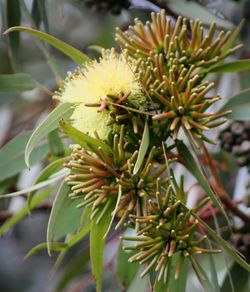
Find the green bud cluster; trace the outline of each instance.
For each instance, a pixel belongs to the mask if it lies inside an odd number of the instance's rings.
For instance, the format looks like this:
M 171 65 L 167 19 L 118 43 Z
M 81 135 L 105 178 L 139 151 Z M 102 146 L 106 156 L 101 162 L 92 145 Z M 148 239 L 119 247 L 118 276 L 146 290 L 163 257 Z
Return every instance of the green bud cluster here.
M 178 18 L 175 24 L 170 20 L 166 18 L 166 11 L 162 9 L 161 13 L 152 13 L 152 22 L 147 21 L 145 26 L 140 20 L 136 18 L 134 26 L 130 26 L 128 31 L 123 32 L 117 27 L 117 39 L 123 49 L 127 50 L 129 55 L 136 59 L 141 58 L 153 57 L 151 56 L 162 54 L 166 61 L 172 58 L 177 58 L 179 64 L 183 64 L 186 68 L 192 65 L 196 67 L 208 67 L 222 60 L 239 49 L 243 45 L 239 45 L 231 49 L 227 49 L 227 46 L 234 34 L 230 31 L 226 32 L 222 31 L 216 36 L 216 23 L 211 23 L 208 33 L 204 36 L 204 28 L 200 20 L 188 20 L 180 16 Z
M 206 112 L 212 105 L 220 99 L 219 95 L 208 96 L 208 92 L 210 91 L 214 84 L 208 81 L 204 81 L 206 74 L 206 70 L 229 55 L 233 53 L 241 47 L 241 45 L 229 49 L 228 44 L 233 37 L 232 31 L 226 32 L 222 31 L 216 36 L 216 23 L 211 24 L 207 34 L 205 35 L 203 26 L 199 20 L 188 20 L 179 16 L 175 24 L 166 18 L 166 13 L 163 9 L 160 14 L 152 13 L 152 22 L 147 22 L 145 26 L 140 20 L 135 19 L 135 25 L 129 27 L 128 31 L 122 32 L 118 27 L 117 32 L 117 40 L 122 48 L 126 52 L 128 60 L 133 60 L 136 64 L 136 73 L 144 89 L 151 98 L 158 104 L 156 113 L 153 117 L 153 120 L 160 120 L 155 125 L 163 128 L 172 135 L 173 139 L 177 139 L 180 128 L 183 128 L 190 133 L 194 140 L 194 145 L 198 141 L 203 140 L 210 143 L 215 143 L 204 135 L 204 131 L 223 124 L 226 120 L 221 118 L 231 112 L 228 111 L 218 114 L 210 112 Z
M 197 228 L 198 222 L 191 219 L 191 215 L 194 210 L 188 210 L 182 203 L 185 197 L 184 190 L 178 187 L 174 178 L 170 177 L 168 180 L 168 187 L 158 186 L 158 190 L 154 199 L 149 201 L 147 211 L 143 216 L 130 215 L 130 226 L 137 226 L 137 237 L 123 237 L 123 240 L 136 242 L 136 245 L 128 245 L 123 249 L 136 252 L 129 260 L 131 262 L 137 261 L 141 264 L 147 264 L 147 266 L 140 276 L 142 277 L 154 269 L 157 274 L 157 280 L 166 282 L 168 270 L 168 266 L 173 255 L 180 252 L 179 262 L 176 266 L 176 278 L 178 278 L 181 271 L 184 258 L 189 258 L 195 270 L 197 266 L 194 255 L 204 253 L 213 253 L 220 252 L 220 250 L 211 249 L 207 249 L 200 246 L 206 238 L 206 236 L 202 236 Z
M 121 125 L 120 135 L 115 134 L 113 138 L 113 155 L 109 156 L 100 147 L 91 153 L 84 150 L 79 146 L 75 146 L 72 152 L 70 161 L 65 166 L 70 169 L 70 173 L 66 178 L 67 183 L 71 186 L 72 193 L 69 195 L 73 199 L 77 199 L 81 198 L 84 200 L 77 207 L 82 207 L 92 205 L 92 218 L 96 214 L 99 208 L 104 209 L 103 216 L 110 205 L 118 202 L 115 212 L 120 218 L 117 228 L 126 220 L 129 214 L 134 214 L 141 215 L 140 211 L 147 203 L 148 198 L 155 196 L 157 184 L 157 180 L 166 170 L 166 165 L 155 164 L 153 161 L 154 156 L 157 152 L 156 147 L 152 147 L 148 155 L 147 159 L 143 162 L 138 171 L 135 172 L 135 165 L 138 154 L 138 150 L 134 150 L 132 153 L 125 150 L 130 147 L 126 140 L 124 134 L 125 126 Z M 119 192 L 122 193 L 119 199 Z

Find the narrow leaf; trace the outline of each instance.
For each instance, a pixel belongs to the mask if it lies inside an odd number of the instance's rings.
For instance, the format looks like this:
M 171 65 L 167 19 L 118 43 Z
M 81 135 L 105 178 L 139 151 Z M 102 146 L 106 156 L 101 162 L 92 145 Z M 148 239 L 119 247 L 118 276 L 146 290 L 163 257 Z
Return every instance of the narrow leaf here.
M 210 12 L 205 6 L 200 3 L 195 1 L 177 0 L 170 0 L 167 5 L 176 15 L 180 15 L 193 19 L 200 19 L 203 23 L 207 24 L 211 24 L 212 21 L 216 22 L 218 26 L 224 28 L 228 30 L 233 29 L 234 25 L 229 21 L 216 16 L 216 15 Z
M 104 142 L 99 139 L 94 139 L 96 138 L 91 137 L 84 133 L 78 130 L 72 126 L 68 123 L 67 124 L 64 120 L 60 120 L 60 125 L 62 129 L 74 142 L 78 144 L 86 150 L 91 150 L 89 146 L 91 146 L 95 148 L 101 147 L 103 151 L 105 151 L 108 155 L 112 155 L 113 153 L 112 149 Z
M 211 281 L 213 288 L 213 292 L 220 292 L 220 289 L 218 281 L 217 272 L 214 259 L 214 255 L 209 255 L 208 258 L 210 271 L 211 273 Z M 210 250 L 212 248 L 211 243 L 209 246 Z
M 146 275 L 145 277 L 141 278 L 140 276 L 144 269 L 144 267 L 140 267 L 137 272 L 133 280 L 130 285 L 126 291 L 127 292 L 145 292 L 147 291 L 148 281 L 148 276 Z
M 50 245 L 50 249 L 54 251 L 58 251 L 59 252 L 64 251 L 70 248 L 80 241 L 81 240 L 89 233 L 90 229 L 90 224 L 89 220 L 90 210 L 87 209 L 87 213 L 85 209 L 84 216 L 84 223 L 80 231 L 76 233 L 69 236 L 65 242 L 51 242 Z M 26 254 L 25 258 L 29 257 L 35 254 L 40 251 L 47 249 L 47 242 L 39 244 L 33 248 Z
M 194 216 L 199 220 L 199 222 L 207 232 L 216 242 L 220 244 L 227 253 L 241 266 L 249 272 L 250 272 L 250 265 L 242 258 L 234 247 L 233 247 L 219 235 L 210 227 L 197 215 L 194 212 L 193 215 Z
M 154 285 L 154 292 L 157 292 L 168 291 L 167 289 L 168 287 L 166 282 L 165 284 L 163 280 L 159 281 L 157 281 L 157 278 Z
M 64 268 L 61 276 L 54 291 L 57 292 L 65 292 L 68 288 L 74 281 L 76 279 L 77 279 L 81 278 L 83 273 L 85 270 L 85 268 L 88 268 L 89 258 L 89 253 L 88 253 L 85 248 L 84 250 L 81 254 L 81 256 L 75 257 L 72 258 L 67 264 Z
M 165 284 L 163 280 L 160 281 L 156 281 L 154 287 L 154 292 L 158 292 L 165 291 L 169 292 L 174 291 L 185 291 L 186 284 L 188 275 L 188 272 L 189 262 L 187 258 L 184 258 L 181 266 L 181 270 L 179 272 L 179 277 L 180 278 L 176 279 L 176 270 L 178 266 L 178 262 L 182 259 L 180 253 L 176 253 L 170 260 L 169 262 L 168 269 L 167 280 Z
M 49 31 L 49 27 L 48 20 L 46 12 L 46 1 L 44 0 L 33 0 L 32 9 L 32 17 L 37 27 L 39 28 L 42 21 L 44 23 L 44 27 L 46 32 L 48 33 Z
M 234 291 L 245 292 L 249 292 L 250 275 L 249 272 L 244 269 L 236 263 L 234 263 L 231 268 L 230 270 L 230 274 L 232 278 L 230 281 L 229 275 L 227 275 L 224 280 L 221 289 L 222 292 L 227 292 L 232 290 L 231 284 L 231 280 L 232 280 L 234 287 Z
M 59 159 L 58 159 L 47 166 L 46 166 L 38 176 L 34 184 L 37 184 L 46 180 L 50 178 L 49 177 L 62 168 L 64 164 L 68 159 L 68 157 L 63 158 Z M 30 208 L 30 205 L 34 196 L 36 192 L 37 191 L 34 191 L 30 192 L 28 197 L 27 204 L 28 208 Z
M 59 189 L 53 204 L 48 224 L 47 233 L 47 238 L 48 252 L 51 256 L 51 241 L 59 239 L 69 233 L 73 233 L 79 228 L 81 216 L 83 211 L 80 209 L 76 208 L 77 203 L 78 204 L 77 200 L 71 200 L 68 196 L 71 190 L 67 183 L 64 181 Z
M 147 121 L 145 123 L 142 139 L 137 159 L 133 172 L 134 176 L 138 172 L 141 166 L 145 156 L 148 148 L 149 146 L 150 139 L 149 135 L 149 131 Z
M 6 179 L 18 174 L 21 170 L 26 169 L 26 166 L 24 158 L 25 147 L 31 135 L 31 132 L 23 132 L 14 138 L 0 149 L 0 181 L 4 181 Z M 34 150 L 30 157 L 30 165 L 32 166 L 36 164 L 40 161 L 45 158 L 48 152 L 48 144 L 43 141 L 34 147 Z
M 65 149 L 61 138 L 60 137 L 58 131 L 58 129 L 56 129 L 52 131 L 48 134 L 48 142 L 51 153 L 53 156 L 60 157 L 64 156 Z
M 37 87 L 38 83 L 34 80 L 27 74 L 19 73 L 15 74 L 1 74 L 0 77 L 0 92 L 7 93 L 17 94 L 26 91 L 31 90 Z
M 103 256 L 104 252 L 105 240 L 104 236 L 106 233 L 108 229 L 111 219 L 112 221 L 111 213 L 113 209 L 113 208 L 112 204 L 104 217 L 103 215 L 103 218 L 99 224 L 97 222 L 99 215 L 98 217 L 98 213 L 94 218 L 91 223 L 90 232 L 90 256 L 91 260 L 92 272 L 96 282 L 96 290 L 97 292 L 101 292 L 102 290 L 102 286 L 103 264 Z
M 189 170 L 196 178 L 206 193 L 211 199 L 215 205 L 215 206 L 219 208 L 222 213 L 223 215 L 224 213 L 225 218 L 228 218 L 226 213 L 220 201 L 214 193 L 208 183 L 200 167 L 196 161 L 187 147 L 181 142 L 177 144 L 177 148 L 180 155 L 184 158 L 186 166 Z
M 117 199 L 116 205 L 112 213 L 112 217 L 110 223 L 106 232 L 104 235 L 104 238 L 106 238 L 107 234 L 108 236 L 109 231 L 112 226 L 112 224 L 115 218 L 117 212 L 117 208 L 118 209 L 122 194 L 122 187 L 123 186 L 119 185 L 119 189 Z
M 66 55 L 73 60 L 76 64 L 80 64 L 81 65 L 85 63 L 86 61 L 90 61 L 90 58 L 83 53 L 77 49 L 54 37 L 50 35 L 40 31 L 33 29 L 25 27 L 19 26 L 15 26 L 10 28 L 6 31 L 3 33 L 6 34 L 12 32 L 16 32 L 18 31 L 25 32 L 38 38 L 46 42 L 54 47 Z
M 25 153 L 25 161 L 27 166 L 30 167 L 30 156 L 34 148 L 39 144 L 41 140 L 47 137 L 48 133 L 49 133 L 57 128 L 59 120 L 63 118 L 68 120 L 71 116 L 74 110 L 74 108 L 71 103 L 62 103 L 53 110 L 47 117 L 35 130 L 32 134 L 26 146 Z
M 218 112 L 222 112 L 228 110 L 232 110 L 232 114 L 231 112 L 227 117 L 230 119 L 235 120 L 249 120 L 250 118 L 250 88 L 247 88 L 229 99 L 228 100 L 225 104 Z
M 211 282 L 210 281 L 206 272 L 197 260 L 192 256 L 192 262 L 193 268 L 200 283 L 204 289 L 204 291 L 211 292 L 215 292 L 214 288 L 213 287 Z
M 19 25 L 21 20 L 21 12 L 19 0 L 9 0 L 7 1 L 6 2 L 6 12 L 7 23 L 8 27 Z M 19 32 L 16 32 L 11 35 L 8 36 L 9 42 L 9 47 L 10 57 L 13 67 L 15 71 L 20 71 L 20 65 L 18 56 L 20 40 L 20 36 Z
M 34 185 L 25 189 L 18 191 L 6 194 L 0 195 L 0 199 L 2 199 L 14 197 L 29 193 L 29 192 L 36 191 L 49 185 L 51 185 L 53 184 L 64 177 L 67 173 L 66 172 L 62 172 L 57 175 L 53 176 L 47 180 Z
M 133 280 L 139 268 L 139 264 L 137 262 L 133 262 L 131 264 L 128 260 L 131 256 L 133 254 L 129 253 L 126 253 L 123 249 L 122 245 L 121 244 L 118 252 L 117 263 L 117 275 L 124 289 L 127 289 Z
M 237 72 L 241 72 L 245 71 L 250 70 L 250 59 L 246 59 L 244 60 L 239 60 L 231 62 L 218 65 L 212 67 L 206 72 L 213 73 L 224 73 Z
M 31 256 L 39 252 L 47 249 L 47 243 L 45 242 L 46 243 L 41 243 L 32 248 L 25 256 L 24 259 L 26 259 Z M 64 248 L 67 248 L 67 244 L 62 242 L 52 242 L 50 246 L 50 249 L 54 251 L 59 252 L 66 249 Z

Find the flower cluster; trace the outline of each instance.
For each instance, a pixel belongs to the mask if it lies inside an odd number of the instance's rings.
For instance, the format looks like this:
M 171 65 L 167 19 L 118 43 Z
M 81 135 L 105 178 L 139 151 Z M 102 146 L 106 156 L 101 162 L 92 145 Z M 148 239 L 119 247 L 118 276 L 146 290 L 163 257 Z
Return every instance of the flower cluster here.
M 137 244 L 125 247 L 125 250 L 138 251 L 128 260 L 132 262 L 137 261 L 141 264 L 147 263 L 146 269 L 142 272 L 141 277 L 145 276 L 152 268 L 156 271 L 158 281 L 162 280 L 166 282 L 168 267 L 170 260 L 175 254 L 180 253 L 179 265 L 177 265 L 175 278 L 178 278 L 182 267 L 183 259 L 188 258 L 196 269 L 196 261 L 194 257 L 195 254 L 210 253 L 220 252 L 220 250 L 211 249 L 207 249 L 200 246 L 207 237 L 200 234 L 197 229 L 198 221 L 191 221 L 192 210 L 188 210 L 183 204 L 185 200 L 185 195 L 184 190 L 178 187 L 174 178 L 170 176 L 167 186 L 158 188 L 155 200 L 149 200 L 147 213 L 143 216 L 130 215 L 131 222 L 130 225 L 139 225 L 137 237 L 123 237 L 123 240 L 137 242 Z
M 148 265 L 141 276 L 153 271 L 159 281 L 166 281 L 169 266 L 172 257 L 179 255 L 180 259 L 176 269 L 177 279 L 180 272 L 183 259 L 189 259 L 195 271 L 199 271 L 195 254 L 219 252 L 217 249 L 206 249 L 203 242 L 207 239 L 201 232 L 199 223 L 192 215 L 198 211 L 197 207 L 191 210 L 186 207 L 186 195 L 182 181 L 179 185 L 169 167 L 169 163 L 178 161 L 179 157 L 175 150 L 181 128 L 195 146 L 199 147 L 199 141 L 213 142 L 206 137 L 204 132 L 225 122 L 223 118 L 228 112 L 214 113 L 208 110 L 220 97 L 209 93 L 214 84 L 206 80 L 207 69 L 236 50 L 239 46 L 229 50 L 228 45 L 232 32 L 216 34 L 216 25 L 212 24 L 206 36 L 200 21 L 189 21 L 184 18 L 178 18 L 176 24 L 167 19 L 164 10 L 159 14 L 152 13 L 152 23 L 147 22 L 144 26 L 138 19 L 125 33 L 118 29 L 117 36 L 122 52 L 104 51 L 99 61 L 92 61 L 73 73 L 69 73 L 67 80 L 55 97 L 61 102 L 73 103 L 75 108 L 72 118 L 73 126 L 88 135 L 88 139 L 82 144 L 73 146 L 70 158 L 66 165 L 69 170 L 66 180 L 71 189 L 70 197 L 79 201 L 78 207 L 90 206 L 92 220 L 98 212 L 98 225 L 104 216 L 117 217 L 116 229 L 125 226 L 134 229 L 135 236 L 122 238 L 126 241 L 133 241 L 133 245 L 125 246 L 126 250 L 136 252 L 129 260 Z M 108 147 L 110 151 L 104 149 L 103 145 Z M 168 141 L 172 141 L 172 145 L 167 145 Z
M 121 217 L 117 226 L 119 226 L 126 220 L 128 215 L 132 213 L 139 215 L 141 210 L 147 202 L 148 197 L 155 197 L 157 182 L 158 178 L 163 174 L 166 169 L 166 165 L 154 164 L 153 159 L 157 152 L 156 147 L 152 147 L 147 158 L 137 170 L 136 167 L 136 161 L 138 157 L 138 150 L 134 150 L 132 153 L 125 150 L 128 148 L 135 148 L 126 142 L 124 135 L 124 125 L 121 125 L 120 135 L 116 134 L 113 138 L 113 151 L 112 156 L 107 154 L 100 148 L 96 149 L 94 147 L 91 154 L 81 148 L 80 146 L 74 145 L 70 160 L 65 166 L 70 169 L 70 173 L 66 179 L 72 190 L 71 198 L 82 198 L 84 201 L 77 206 L 82 207 L 88 205 L 92 205 L 92 218 L 101 207 L 105 211 L 111 204 L 116 205 L 115 214 L 119 214 Z
M 103 57 L 98 61 L 93 61 L 83 67 L 78 69 L 73 73 L 69 72 L 68 76 L 61 89 L 56 93 L 55 98 L 64 103 L 74 103 L 76 106 L 75 110 L 72 116 L 73 124 L 79 130 L 93 136 L 95 131 L 96 131 L 101 139 L 106 139 L 110 131 L 112 130 L 110 126 L 110 108 L 107 107 L 108 101 L 115 102 L 119 101 L 125 97 L 129 101 L 136 107 L 143 102 L 143 98 L 138 102 L 136 98 L 142 94 L 140 83 L 135 78 L 132 65 L 127 62 L 123 55 L 117 55 L 113 49 L 109 52 L 103 50 Z
M 208 93 L 214 84 L 208 81 L 204 81 L 205 70 L 234 52 L 242 46 L 240 45 L 230 49 L 228 44 L 233 36 L 232 32 L 221 32 L 216 37 L 216 24 L 212 23 L 206 36 L 203 27 L 199 20 L 188 20 L 179 16 L 175 24 L 166 19 L 166 14 L 164 10 L 159 14 L 152 13 L 152 23 L 148 22 L 145 25 L 136 18 L 134 26 L 130 26 L 128 31 L 122 32 L 118 27 L 117 32 L 117 40 L 128 56 L 128 60 L 133 59 L 137 65 L 137 73 L 139 79 L 149 94 L 153 98 L 159 103 L 159 107 L 153 119 L 160 120 L 160 125 L 170 132 L 173 138 L 176 139 L 180 128 L 184 128 L 187 131 L 197 140 L 204 140 L 208 142 L 213 143 L 202 133 L 225 122 L 223 120 L 215 121 L 231 112 L 227 111 L 219 114 L 215 114 L 211 112 L 206 112 L 210 106 L 221 98 L 217 95 L 208 97 Z

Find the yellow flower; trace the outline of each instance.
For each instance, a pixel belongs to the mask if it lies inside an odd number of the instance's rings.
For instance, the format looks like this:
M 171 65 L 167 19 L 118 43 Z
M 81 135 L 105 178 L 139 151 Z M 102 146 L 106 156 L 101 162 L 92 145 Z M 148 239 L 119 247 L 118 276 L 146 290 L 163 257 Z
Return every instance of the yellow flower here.
M 99 137 L 104 140 L 106 139 L 108 135 L 111 130 L 110 126 L 108 125 L 109 119 L 109 111 L 105 109 L 104 111 L 98 112 L 98 108 L 96 107 L 87 107 L 83 105 L 80 105 L 76 107 L 72 116 L 73 123 L 72 123 L 74 127 L 83 132 L 88 134 L 89 135 L 95 137 L 94 132 L 96 131 Z
M 100 138 L 105 139 L 110 131 L 110 127 L 108 126 L 109 114 L 109 110 L 103 110 L 98 113 L 98 107 L 94 107 L 86 106 L 86 104 L 101 104 L 102 98 L 109 96 L 111 96 L 115 99 L 120 98 L 122 94 L 130 94 L 132 101 L 132 98 L 141 94 L 141 87 L 135 76 L 133 71 L 123 55 L 116 54 L 113 49 L 109 54 L 103 50 L 103 56 L 99 61 L 93 61 L 82 68 L 73 73 L 69 73 L 67 78 L 63 86 L 60 90 L 54 97 L 63 103 L 67 102 L 76 104 L 76 109 L 72 116 L 73 124 L 76 128 L 90 135 L 93 135 L 94 131 L 97 131 Z
M 75 74 L 70 74 L 68 79 L 64 85 L 62 92 L 57 97 L 61 102 L 82 103 L 91 103 L 100 102 L 103 97 L 110 95 L 118 98 L 121 93 L 125 94 L 130 92 L 132 97 L 133 96 L 141 93 L 141 88 L 130 66 L 123 55 L 118 55 L 112 50 L 110 54 L 105 55 L 99 61 L 94 61 L 87 65 L 82 69 L 78 70 Z

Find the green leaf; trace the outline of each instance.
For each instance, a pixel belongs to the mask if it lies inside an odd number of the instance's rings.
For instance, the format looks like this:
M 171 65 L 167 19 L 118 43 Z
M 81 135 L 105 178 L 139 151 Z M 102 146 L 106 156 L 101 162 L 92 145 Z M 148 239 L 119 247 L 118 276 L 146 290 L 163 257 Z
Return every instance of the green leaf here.
M 119 187 L 117 199 L 115 207 L 112 212 L 112 217 L 106 232 L 104 235 L 104 238 L 106 238 L 106 236 L 107 236 L 109 232 L 111 227 L 112 227 L 112 224 L 116 216 L 118 209 L 119 205 L 122 195 L 122 187 L 120 184 Z
M 31 132 L 23 132 L 6 144 L 0 149 L 0 181 L 2 181 L 17 174 L 22 170 L 26 168 L 24 157 L 25 147 L 31 135 Z M 48 144 L 42 141 L 40 144 L 35 146 L 32 154 L 30 157 L 30 165 L 32 166 L 36 164 L 40 161 L 45 158 L 48 152 Z
M 6 179 L 1 182 L 0 183 L 0 194 L 2 194 L 6 193 L 11 186 L 15 183 L 16 183 L 17 178 L 18 177 L 14 176 L 13 177 Z
M 61 138 L 60 137 L 58 133 L 58 129 L 56 129 L 52 131 L 48 134 L 48 141 L 52 156 L 60 157 L 64 156 L 65 148 L 64 150 L 64 145 Z
M 21 93 L 25 91 L 35 89 L 38 85 L 38 83 L 34 80 L 27 74 L 19 73 L 15 74 L 1 74 L 0 77 L 0 92 L 16 94 Z
M 177 148 L 179 153 L 183 158 L 185 162 L 187 168 L 196 178 L 206 193 L 208 195 L 215 205 L 215 206 L 219 208 L 219 209 L 225 217 L 229 221 L 228 217 L 221 203 L 209 185 L 200 167 L 189 150 L 184 143 L 180 142 L 178 143 L 177 144 Z
M 112 149 L 104 142 L 99 139 L 94 139 L 96 138 L 91 137 L 84 133 L 78 130 L 72 126 L 68 123 L 67 123 L 63 120 L 60 121 L 60 126 L 64 133 L 68 135 L 74 142 L 78 144 L 86 150 L 91 150 L 90 146 L 92 146 L 94 148 L 98 149 L 98 147 L 101 147 L 103 151 L 105 151 L 108 155 L 112 155 L 113 153 Z
M 144 269 L 143 267 L 140 267 L 137 272 L 133 280 L 130 285 L 126 291 L 127 292 L 145 292 L 147 291 L 148 281 L 148 277 L 147 275 L 142 278 L 140 276 Z
M 84 271 L 85 273 L 85 265 L 86 267 L 89 260 L 89 254 L 85 249 L 84 252 L 82 252 L 81 256 L 77 257 L 73 257 L 71 261 L 67 263 L 67 264 L 64 268 L 63 274 L 62 277 L 60 277 L 59 281 L 55 290 L 55 292 L 64 292 L 73 281 L 73 280 L 77 278 L 78 279 L 82 277 L 83 273 Z
M 142 139 L 140 146 L 138 155 L 133 172 L 133 175 L 137 174 L 142 164 L 148 148 L 150 140 L 149 131 L 147 121 L 145 121 L 145 124 Z
M 248 59 L 244 60 L 239 60 L 231 62 L 218 65 L 212 67 L 206 72 L 213 73 L 220 73 L 237 72 L 241 72 L 245 71 L 250 70 L 250 60 Z
M 80 241 L 81 240 L 89 233 L 90 229 L 90 209 L 85 209 L 84 216 L 83 214 L 83 219 L 84 221 L 80 231 L 76 233 L 69 236 L 65 242 L 51 242 L 50 245 L 50 249 L 54 251 L 58 251 L 59 252 L 64 251 L 70 248 Z M 25 258 L 27 258 L 35 254 L 40 251 L 47 249 L 48 246 L 47 243 L 42 243 L 40 244 L 39 244 L 33 248 L 26 254 Z
M 68 195 L 72 191 L 65 181 L 64 181 L 59 189 L 53 204 L 51 212 L 49 219 L 47 231 L 47 238 L 48 252 L 51 256 L 50 250 L 51 252 L 51 242 L 55 240 L 59 239 L 66 235 L 70 233 L 74 233 L 80 226 L 80 221 L 83 210 L 75 207 L 78 203 L 77 200 L 70 199 Z
M 211 24 L 212 21 L 216 22 L 218 26 L 227 29 L 233 29 L 233 25 L 230 21 L 218 17 L 209 11 L 206 7 L 201 4 L 196 2 L 197 1 L 176 0 L 169 0 L 167 5 L 169 6 L 172 11 L 178 15 L 186 16 L 187 17 L 193 19 L 200 19 L 203 23 L 207 24 Z
M 90 221 L 91 207 L 89 206 L 84 210 L 83 215 L 81 221 L 81 229 L 78 233 L 74 234 L 73 235 L 69 234 L 66 236 L 65 241 L 67 243 L 67 247 L 65 249 L 61 250 L 56 260 L 53 265 L 51 272 L 53 274 L 54 274 L 62 262 L 66 254 L 68 249 L 77 243 L 81 240 L 82 240 L 84 236 L 88 234 L 90 230 Z
M 220 288 L 218 282 L 217 272 L 214 259 L 214 255 L 209 255 L 211 256 L 208 256 L 209 263 L 209 267 L 211 274 L 211 281 L 213 288 L 213 292 L 220 292 Z M 210 249 L 212 249 L 212 247 L 210 244 Z
M 112 203 L 101 221 L 101 222 L 97 223 L 98 221 L 98 213 L 91 222 L 90 233 L 90 253 L 92 272 L 96 282 L 96 290 L 97 292 L 101 292 L 102 290 L 102 285 L 103 263 L 103 256 L 104 252 L 105 240 L 104 236 L 109 228 L 110 222 L 112 219 L 111 213 L 113 209 Z
M 49 27 L 48 20 L 46 12 L 46 0 L 33 0 L 32 7 L 32 17 L 36 25 L 36 27 L 40 27 L 41 22 L 45 23 L 44 24 L 45 31 L 48 33 L 49 31 Z
M 222 112 L 228 110 L 232 110 L 232 114 L 231 112 L 227 117 L 230 119 L 235 120 L 249 120 L 250 118 L 250 88 L 249 88 L 240 92 L 234 96 L 229 99 L 226 103 L 218 112 Z
M 21 12 L 19 0 L 8 0 L 7 2 L 6 0 L 7 23 L 8 27 L 19 25 L 21 20 Z M 19 32 L 16 32 L 11 35 L 8 36 L 9 42 L 9 44 L 10 58 L 15 71 L 20 71 L 20 65 L 18 56 L 20 40 L 20 36 Z
M 18 191 L 2 195 L 0 195 L 0 199 L 2 199 L 14 197 L 19 196 L 23 194 L 27 194 L 27 193 L 35 191 L 53 184 L 59 180 L 60 179 L 64 178 L 67 173 L 67 172 L 66 168 L 65 170 L 57 173 L 47 180 L 34 185 L 25 189 Z
M 51 175 L 52 175 L 61 169 L 66 161 L 68 160 L 68 157 L 64 157 L 66 158 L 56 159 L 58 160 L 54 161 L 43 169 L 36 179 L 34 184 L 37 184 L 44 181 L 48 180 Z M 37 191 L 34 191 L 30 192 L 27 201 L 27 205 L 29 209 L 30 207 L 30 205 L 33 199 L 36 192 Z
M 216 292 L 220 292 L 220 290 L 218 278 L 217 274 L 218 274 L 219 269 L 216 265 L 215 263 L 218 258 L 218 254 L 214 255 L 213 256 L 212 254 L 207 256 L 209 264 L 209 269 L 211 273 L 211 281 L 213 285 L 213 291 Z M 217 218 L 214 213 L 213 215 L 213 219 L 215 227 L 216 232 L 221 236 L 220 226 Z M 213 247 L 211 242 L 209 238 L 208 238 L 206 242 L 205 241 L 206 248 L 211 250 Z
M 250 275 L 249 272 L 244 269 L 236 263 L 234 263 L 231 268 L 230 270 L 231 280 L 230 279 L 228 274 L 226 278 L 225 278 L 221 288 L 221 292 L 227 292 L 232 290 L 231 283 L 231 281 L 232 279 L 232 283 L 234 287 L 234 291 L 245 292 L 249 292 Z
M 198 279 L 204 290 L 205 291 L 209 292 L 213 292 L 215 291 L 211 282 L 210 281 L 208 276 L 207 273 L 200 264 L 198 260 L 193 256 L 190 256 L 193 258 L 192 263 L 193 268 Z
M 91 59 L 83 53 L 77 49 L 54 37 L 50 35 L 40 31 L 33 29 L 25 27 L 19 26 L 15 26 L 10 28 L 6 31 L 3 33 L 5 34 L 18 31 L 25 32 L 38 38 L 48 43 L 66 55 L 73 60 L 76 64 L 80 64 L 81 65 L 88 61 L 92 60 Z
M 164 282 L 163 280 L 159 281 L 156 280 L 154 286 L 154 292 L 157 292 L 168 291 L 167 288 L 168 288 L 167 284 L 169 283 L 164 283 Z M 182 290 L 180 291 L 184 291 L 186 290 Z
M 39 144 L 42 139 L 46 137 L 49 133 L 57 128 L 59 120 L 63 118 L 68 120 L 71 116 L 74 110 L 74 108 L 71 103 L 62 103 L 54 109 L 47 117 L 35 130 L 32 134 L 26 146 L 25 153 L 25 161 L 27 166 L 30 167 L 30 156 L 34 148 Z
M 7 220 L 0 228 L 0 235 L 2 235 L 4 234 L 17 223 L 26 216 L 28 215 L 28 210 L 25 204 L 17 213 L 16 213 Z M 31 210 L 38 206 L 41 202 L 42 202 L 51 194 L 52 190 L 52 188 L 47 188 L 47 189 L 41 192 L 35 197 L 30 206 L 30 208 Z
M 250 272 L 250 265 L 245 261 L 243 259 L 239 254 L 235 248 L 233 247 L 219 235 L 210 227 L 197 215 L 194 212 L 193 215 L 194 216 L 199 220 L 199 222 L 207 232 L 216 242 L 220 244 L 223 248 L 238 264 L 249 272 Z
M 25 256 L 24 259 L 26 259 L 31 256 L 41 251 L 46 250 L 47 250 L 47 243 L 45 242 L 46 243 L 41 243 L 32 248 Z M 66 249 L 67 247 L 67 243 L 61 242 L 52 242 L 50 246 L 50 249 L 54 251 L 59 252 Z
M 243 90 L 249 88 L 250 71 L 250 70 L 247 71 L 243 72 L 240 75 L 240 86 L 241 90 Z
M 127 289 L 133 280 L 139 268 L 139 264 L 136 262 L 131 262 L 133 263 L 128 262 L 128 259 L 133 255 L 130 253 L 128 253 L 124 251 L 122 245 L 120 245 L 118 253 L 117 262 L 117 273 L 119 280 L 121 283 L 124 289 Z
M 188 275 L 188 271 L 189 263 L 187 258 L 184 258 L 181 268 L 179 278 L 175 279 L 176 270 L 178 263 L 180 259 L 180 253 L 177 253 L 170 259 L 168 271 L 167 280 L 165 284 L 164 281 L 156 281 L 154 287 L 154 292 L 169 291 L 167 292 L 176 291 L 185 291 L 186 284 Z

